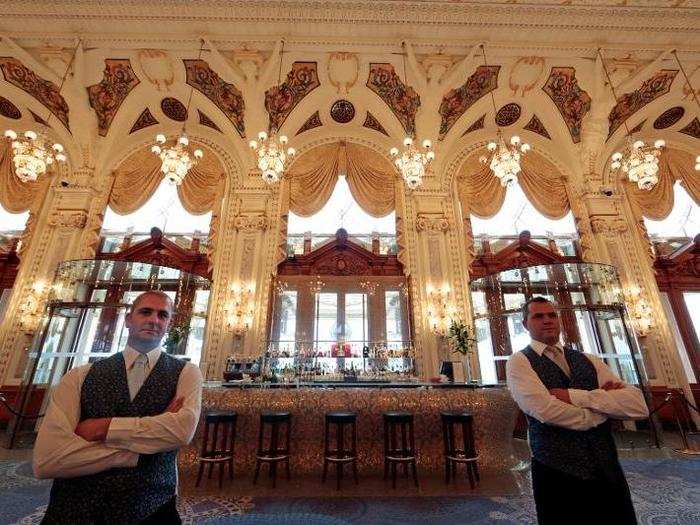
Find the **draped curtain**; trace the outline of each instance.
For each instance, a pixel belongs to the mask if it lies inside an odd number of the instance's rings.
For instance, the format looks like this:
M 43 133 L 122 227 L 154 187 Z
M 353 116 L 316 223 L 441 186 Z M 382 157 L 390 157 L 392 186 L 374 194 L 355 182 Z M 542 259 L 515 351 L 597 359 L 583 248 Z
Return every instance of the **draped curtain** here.
M 153 194 L 162 181 L 163 176 L 160 170 L 160 159 L 148 150 L 143 149 L 136 152 L 122 162 L 114 172 L 114 182 L 108 203 L 114 212 L 121 215 L 126 215 L 134 212 L 144 205 Z M 195 167 L 190 170 L 182 183 L 177 189 L 179 197 L 185 209 L 191 214 L 198 215 L 204 214 L 214 209 L 223 179 L 223 171 L 219 162 L 212 152 L 205 150 L 204 156 Z
M 536 152 L 531 152 L 522 160 L 522 170 L 518 177 L 519 183 L 526 197 L 540 213 L 552 219 L 559 219 L 566 215 L 570 208 L 564 177 L 554 165 Z M 479 161 L 484 152 L 476 152 L 466 159 L 457 177 L 457 192 L 464 211 L 482 218 L 492 218 L 502 207 L 506 194 L 506 190 L 487 165 Z
M 379 154 L 365 147 L 359 145 L 339 142 L 316 147 L 298 158 L 288 170 L 289 192 L 289 209 L 297 215 L 307 217 L 317 213 L 329 199 L 335 186 L 339 174 L 345 174 L 352 195 L 362 209 L 374 217 L 385 216 L 396 208 L 394 189 L 395 172 L 393 166 Z
M 661 220 L 665 218 L 671 213 L 674 203 L 674 196 L 673 187 L 676 181 L 680 181 L 682 186 L 696 203 L 700 204 L 700 176 L 694 169 L 695 161 L 691 154 L 677 150 L 670 149 L 662 153 L 659 162 L 658 183 L 650 190 L 644 190 L 639 188 L 636 183 L 627 180 L 623 183 L 631 200 L 641 211 L 644 216 L 653 220 Z

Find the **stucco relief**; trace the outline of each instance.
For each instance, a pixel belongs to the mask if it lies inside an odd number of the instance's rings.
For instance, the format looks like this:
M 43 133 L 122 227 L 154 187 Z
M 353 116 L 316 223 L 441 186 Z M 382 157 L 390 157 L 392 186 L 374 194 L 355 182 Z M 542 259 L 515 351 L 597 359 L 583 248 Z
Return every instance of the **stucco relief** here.
M 590 221 L 592 230 L 594 233 L 606 235 L 616 235 L 628 231 L 628 226 L 625 220 L 618 216 L 591 216 Z
M 583 119 L 591 107 L 591 98 L 588 93 L 579 87 L 575 69 L 570 67 L 553 67 L 547 80 L 542 89 L 548 94 L 558 109 L 568 128 L 574 143 L 581 142 L 581 128 Z
M 268 113 L 271 128 L 279 130 L 286 119 L 299 102 L 320 85 L 316 62 L 294 62 L 291 69 L 287 75 L 285 82 L 278 86 L 274 86 L 265 92 L 265 107 Z
M 420 232 L 445 232 L 449 230 L 451 226 L 448 218 L 444 216 L 426 215 L 419 214 L 416 220 L 416 229 Z
M 150 108 L 145 108 L 141 113 L 132 126 L 129 132 L 130 135 L 135 132 L 145 128 L 153 125 L 158 124 L 158 120 L 153 116 L 149 109 Z
M 526 57 L 521 57 L 515 62 L 510 71 L 508 83 L 512 96 L 518 95 L 523 98 L 540 83 L 545 70 L 545 58 L 536 56 L 530 56 Z
M 268 227 L 268 218 L 264 215 L 237 215 L 234 219 L 234 226 L 237 230 L 250 231 L 265 231 Z
M 165 92 L 169 91 L 175 82 L 175 63 L 171 55 L 166 51 L 155 49 L 140 49 L 136 54 L 135 66 L 139 73 L 144 73 L 137 76 L 146 79 L 158 92 Z
M 678 73 L 678 70 L 669 70 L 665 69 L 658 72 L 650 78 L 643 82 L 639 89 L 621 96 L 618 103 L 614 106 L 608 117 L 609 123 L 608 139 L 612 136 L 615 131 L 632 115 L 657 98 L 669 92 L 672 83 Z
M 329 55 L 326 68 L 330 84 L 336 89 L 336 93 L 340 95 L 347 95 L 350 89 L 356 84 L 359 73 L 359 59 L 356 53 L 344 52 L 334 52 Z
M 88 219 L 88 212 L 81 210 L 55 210 L 49 218 L 48 221 L 49 226 L 69 230 L 81 230 L 87 225 Z
M 415 130 L 415 123 L 416 113 L 421 104 L 420 97 L 414 89 L 403 82 L 396 73 L 393 65 L 386 63 L 370 63 L 370 70 L 368 79 L 366 84 L 368 88 L 379 96 L 387 105 L 398 119 L 406 133 L 410 136 Z
M 322 122 L 318 111 L 316 111 L 309 117 L 301 127 L 297 130 L 296 135 L 300 134 L 311 129 L 322 126 Z
M 61 95 L 57 86 L 52 82 L 44 79 L 40 77 L 16 58 L 10 57 L 0 57 L 0 68 L 6 81 L 15 86 L 23 90 L 48 108 L 59 121 L 69 130 L 69 107 L 65 100 Z
M 463 85 L 448 92 L 443 98 L 439 108 L 439 113 L 441 117 L 441 122 L 439 136 L 440 139 L 444 138 L 457 121 L 474 103 L 487 94 L 497 88 L 498 76 L 501 66 L 480 66 L 467 80 Z
M 119 108 L 128 95 L 140 82 L 134 72 L 128 59 L 106 59 L 102 80 L 97 84 L 87 87 L 89 101 L 98 118 L 98 135 L 106 136 Z

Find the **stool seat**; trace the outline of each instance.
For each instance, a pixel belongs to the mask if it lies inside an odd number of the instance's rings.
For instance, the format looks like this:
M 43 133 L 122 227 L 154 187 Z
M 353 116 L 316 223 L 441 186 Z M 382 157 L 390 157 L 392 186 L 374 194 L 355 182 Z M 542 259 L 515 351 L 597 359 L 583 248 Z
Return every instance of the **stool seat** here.
M 350 423 L 357 420 L 357 414 L 352 412 L 330 412 L 325 415 L 326 420 L 330 422 L 343 422 Z
M 412 421 L 413 417 L 412 413 L 401 411 L 392 411 L 390 412 L 384 412 L 382 417 L 386 420 L 390 420 L 396 422 L 407 422 Z
M 285 421 L 291 417 L 291 413 L 284 411 L 275 412 L 269 411 L 271 412 L 263 412 L 261 415 L 261 422 L 268 423 Z
M 233 422 L 237 420 L 237 413 L 234 411 L 210 411 L 205 414 L 205 423 L 228 422 Z
M 461 411 L 444 411 L 440 413 L 441 417 L 444 421 L 458 423 L 469 422 L 473 420 L 473 414 L 467 412 Z

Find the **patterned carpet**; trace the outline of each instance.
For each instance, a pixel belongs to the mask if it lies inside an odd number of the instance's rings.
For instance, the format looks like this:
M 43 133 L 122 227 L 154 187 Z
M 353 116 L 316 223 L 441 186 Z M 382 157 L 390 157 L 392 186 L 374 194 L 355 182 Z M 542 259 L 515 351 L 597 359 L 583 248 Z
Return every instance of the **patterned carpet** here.
M 535 523 L 534 505 L 531 496 L 500 497 L 442 497 L 312 498 L 259 497 L 229 498 L 214 496 L 190 496 L 179 499 L 179 508 L 185 524 L 221 525 L 226 524 L 255 525 L 264 524 L 287 525 L 399 524 L 431 525 L 460 523 L 518 525 Z M 700 459 L 640 459 L 623 461 L 641 525 L 695 525 L 700 523 Z M 50 482 L 33 479 L 28 462 L 0 461 L 0 524 L 39 524 L 45 508 Z

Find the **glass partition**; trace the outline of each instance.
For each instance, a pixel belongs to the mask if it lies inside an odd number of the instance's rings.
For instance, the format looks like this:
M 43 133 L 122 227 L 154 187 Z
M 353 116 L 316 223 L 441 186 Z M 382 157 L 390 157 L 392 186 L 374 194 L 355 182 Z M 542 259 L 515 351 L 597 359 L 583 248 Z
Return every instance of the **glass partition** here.
M 640 351 L 629 327 L 618 277 L 614 267 L 600 264 L 578 263 L 543 265 L 504 271 L 471 281 L 471 288 L 481 379 L 482 383 L 496 383 L 505 381 L 505 363 L 509 357 L 529 344 L 530 338 L 522 323 L 521 308 L 525 301 L 535 296 L 542 296 L 554 302 L 559 312 L 562 343 L 575 349 L 595 355 L 604 360 L 621 379 L 633 384 L 647 382 Z

